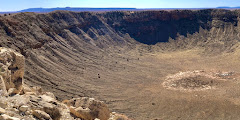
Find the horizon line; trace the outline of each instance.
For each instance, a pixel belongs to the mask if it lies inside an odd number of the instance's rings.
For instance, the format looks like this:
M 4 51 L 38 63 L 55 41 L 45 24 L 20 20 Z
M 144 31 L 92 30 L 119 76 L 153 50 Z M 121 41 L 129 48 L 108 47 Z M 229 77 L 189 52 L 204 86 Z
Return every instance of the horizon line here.
M 239 8 L 240 6 L 234 7 L 224 6 L 220 6 L 218 7 L 202 7 L 196 8 L 198 7 L 194 8 L 189 8 L 191 7 L 187 8 L 180 8 L 182 7 L 176 8 L 141 8 L 127 7 L 55 7 L 49 8 L 45 7 L 47 8 L 43 7 L 29 8 L 28 8 L 15 11 L 0 11 L 1 13 L 8 12 L 20 12 L 24 10 L 33 9 L 39 9 L 37 8 L 46 9 L 63 8 L 81 8 L 85 9 L 83 8 L 88 9 L 137 9 L 141 10 L 142 9 L 142 10 L 147 9 L 215 9 L 220 8 L 218 9 L 225 8 L 230 8 L 228 9 L 234 8 L 232 9 L 237 8 Z

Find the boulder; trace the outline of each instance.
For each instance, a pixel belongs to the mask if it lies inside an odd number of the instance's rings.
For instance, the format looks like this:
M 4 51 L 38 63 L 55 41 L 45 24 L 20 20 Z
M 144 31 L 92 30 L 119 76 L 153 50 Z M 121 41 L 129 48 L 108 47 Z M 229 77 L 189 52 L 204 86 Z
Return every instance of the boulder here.
M 9 116 L 9 115 L 4 114 L 0 116 L 0 120 L 21 120 L 18 118 Z
M 14 95 L 18 93 L 18 90 L 15 88 L 9 88 L 8 93 L 7 91 L 8 95 Z
M 29 107 L 25 105 L 23 105 L 19 107 L 19 110 L 22 112 L 26 112 L 27 111 Z
M 33 116 L 34 116 L 39 119 L 42 120 L 46 120 L 44 119 L 48 120 L 52 120 L 52 117 L 51 119 L 50 115 L 43 111 L 39 110 L 35 110 L 32 112 Z
M 37 109 L 43 111 L 49 115 L 52 119 L 61 120 L 67 119 L 71 118 L 70 112 L 65 104 L 61 103 L 56 100 L 54 95 L 50 93 L 45 93 L 47 94 L 37 95 L 27 95 L 25 96 L 29 96 L 29 103 L 28 103 L 31 107 L 33 109 Z
M 69 108 L 71 113 L 77 117 L 80 118 L 88 120 L 90 120 L 97 118 L 91 115 L 91 110 L 88 108 L 85 109 L 81 107 L 75 108 L 71 106 L 70 108 Z
M 23 86 L 22 93 L 20 94 L 32 93 L 33 91 L 30 87 L 25 84 L 23 84 Z
M 0 107 L 0 114 L 2 114 L 6 113 L 6 110 Z
M 107 105 L 105 104 L 101 101 L 95 100 L 94 98 L 83 97 L 81 98 L 76 98 L 69 100 L 64 101 L 65 104 L 69 106 L 70 110 L 71 113 L 77 117 L 78 117 L 82 119 L 91 120 L 97 118 L 101 119 L 102 120 L 108 120 L 110 116 L 110 111 L 107 106 Z
M 0 98 L 0 107 L 5 109 L 8 105 L 7 102 L 9 101 L 6 101 Z
M 109 119 L 107 120 L 131 120 L 131 119 L 124 115 L 116 113 L 117 112 L 112 112 Z
M 0 96 L 6 96 L 7 95 L 7 91 L 3 77 L 2 77 L 0 73 Z M 1 66 L 0 68 L 0 72 L 2 70 Z

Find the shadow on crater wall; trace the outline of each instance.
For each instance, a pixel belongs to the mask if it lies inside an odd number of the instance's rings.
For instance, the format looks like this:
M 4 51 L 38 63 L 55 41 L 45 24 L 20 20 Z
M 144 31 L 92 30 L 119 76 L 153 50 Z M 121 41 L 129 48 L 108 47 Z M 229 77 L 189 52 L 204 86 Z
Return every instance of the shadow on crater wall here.
M 108 20 L 108 24 L 110 24 L 115 30 L 123 33 L 127 33 L 133 38 L 139 42 L 150 45 L 155 44 L 159 42 L 168 42 L 169 38 L 176 39 L 177 34 L 184 35 L 186 38 L 187 34 L 192 34 L 198 32 L 200 27 L 209 30 L 211 27 L 211 22 L 215 18 L 229 22 L 233 22 L 236 20 L 237 16 L 235 13 L 227 10 L 219 10 L 207 9 L 205 10 L 194 11 L 190 10 L 185 10 L 163 11 L 145 11 L 137 12 L 133 13 L 133 12 L 126 14 L 114 12 L 110 13 L 107 13 L 105 17 L 107 16 Z M 117 18 L 112 15 L 108 14 L 117 14 Z

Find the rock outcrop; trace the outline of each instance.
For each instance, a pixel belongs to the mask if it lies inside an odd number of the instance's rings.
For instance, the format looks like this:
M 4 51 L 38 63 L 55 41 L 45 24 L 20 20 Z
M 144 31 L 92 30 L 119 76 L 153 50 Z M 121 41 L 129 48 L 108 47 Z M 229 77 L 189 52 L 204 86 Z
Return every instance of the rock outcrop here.
M 98 118 L 102 120 L 108 120 L 108 119 L 110 116 L 110 112 L 106 105 L 102 102 L 94 99 L 92 98 L 83 97 L 81 98 L 76 98 L 69 100 L 63 102 L 68 105 L 70 108 L 71 113 L 75 116 L 78 117 L 85 119 L 89 119 L 89 120 L 93 119 Z
M 61 102 L 57 100 L 53 93 L 48 92 L 44 92 L 40 87 L 30 87 L 24 84 L 23 80 L 24 70 L 24 61 L 25 63 L 24 57 L 20 54 L 10 49 L 4 48 L 0 48 L 0 58 L 1 72 L 0 76 L 1 80 L 0 111 L 0 120 L 18 120 L 22 119 L 27 120 L 76 120 L 109 120 L 119 120 L 121 117 L 121 120 L 128 120 L 128 118 L 121 115 L 115 113 L 111 113 L 106 104 L 101 101 L 96 100 L 93 98 L 81 97 L 83 98 L 75 98 Z
M 23 83 L 24 69 L 25 60 L 24 56 L 10 49 L 4 48 L 0 48 L 0 72 L 1 78 L 0 76 L 1 82 L 1 90 L 3 95 L 8 95 L 19 94 L 22 90 Z

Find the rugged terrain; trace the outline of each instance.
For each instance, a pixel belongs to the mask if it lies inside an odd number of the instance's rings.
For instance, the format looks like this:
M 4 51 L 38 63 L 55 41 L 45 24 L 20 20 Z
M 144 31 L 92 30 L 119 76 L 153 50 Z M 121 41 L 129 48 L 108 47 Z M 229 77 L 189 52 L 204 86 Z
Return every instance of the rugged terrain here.
M 91 97 L 104 101 L 112 111 L 123 113 L 131 118 L 139 120 L 158 119 L 180 119 L 184 120 L 201 119 L 239 119 L 240 102 L 239 93 L 239 60 L 240 56 L 239 41 L 239 15 L 240 11 L 214 10 L 199 10 L 193 11 L 189 10 L 159 11 L 134 11 L 97 13 L 85 12 L 76 13 L 76 12 L 57 11 L 45 14 L 27 13 L 22 13 L 5 16 L 0 16 L 0 45 L 3 47 L 11 48 L 16 50 L 25 56 L 26 60 L 25 76 L 24 78 L 27 85 L 32 86 L 41 86 L 44 90 L 53 92 L 59 100 L 82 97 L 84 96 Z
M 44 92 L 41 88 L 37 86 L 33 87 L 29 87 L 28 85 L 24 84 L 24 78 L 23 80 L 24 72 L 25 60 L 24 56 L 18 53 L 13 50 L 8 48 L 4 48 L 0 47 L 0 120 L 45 120 L 106 120 L 130 120 L 126 116 L 118 114 L 114 112 L 111 113 L 106 104 L 101 101 L 95 100 L 94 98 L 82 97 L 78 98 L 74 98 L 70 100 L 65 100 L 61 102 L 57 100 L 53 93 L 48 92 Z

